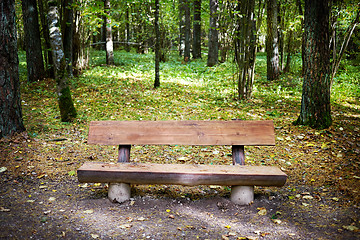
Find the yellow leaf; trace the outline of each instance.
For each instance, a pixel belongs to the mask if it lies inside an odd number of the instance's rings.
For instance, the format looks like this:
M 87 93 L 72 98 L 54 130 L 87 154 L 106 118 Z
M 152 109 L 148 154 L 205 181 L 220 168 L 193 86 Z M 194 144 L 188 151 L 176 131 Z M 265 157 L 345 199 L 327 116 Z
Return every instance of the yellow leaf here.
M 224 227 L 230 229 L 232 227 L 228 225 L 227 225 Z
M 259 210 L 258 215 L 266 215 L 267 214 L 267 210 L 265 208 L 261 207 L 256 209 Z
M 166 209 L 166 213 L 167 211 L 168 213 L 172 211 L 170 209 Z

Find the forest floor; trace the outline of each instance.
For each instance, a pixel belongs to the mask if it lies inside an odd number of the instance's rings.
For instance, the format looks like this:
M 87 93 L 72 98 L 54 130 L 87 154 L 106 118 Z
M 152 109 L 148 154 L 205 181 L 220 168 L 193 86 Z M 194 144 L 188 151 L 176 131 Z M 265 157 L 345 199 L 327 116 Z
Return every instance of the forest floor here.
M 333 126 L 324 130 L 315 130 L 307 127 L 291 125 L 299 113 L 301 93 L 288 89 L 285 83 L 291 83 L 291 79 L 284 79 L 281 91 L 277 85 L 260 82 L 252 100 L 240 102 L 235 100 L 220 86 L 199 88 L 191 83 L 164 81 L 160 89 L 153 90 L 151 81 L 139 75 L 123 76 L 120 70 L 127 67 L 124 62 L 116 67 L 96 66 L 72 82 L 72 90 L 79 116 L 73 123 L 60 123 L 54 93 L 54 82 L 48 79 L 22 87 L 23 112 L 27 132 L 0 141 L 0 239 L 9 239 L 190 239 L 360 239 L 360 105 L 359 98 L 350 96 L 340 98 L 336 95 L 332 101 Z M 229 200 L 229 187 L 211 186 L 186 187 L 169 185 L 154 185 L 132 186 L 132 199 L 122 204 L 112 203 L 107 199 L 107 185 L 95 183 L 82 184 L 77 181 L 76 170 L 86 161 L 116 162 L 116 146 L 96 146 L 87 144 L 87 132 L 89 121 L 96 120 L 173 120 L 181 119 L 204 120 L 229 120 L 235 118 L 254 120 L 271 119 L 275 123 L 276 147 L 245 147 L 247 165 L 277 165 L 289 176 L 286 185 L 280 188 L 256 187 L 254 203 L 248 206 L 237 206 Z M 231 164 L 231 146 L 132 146 L 131 161 L 140 162 L 208 164 Z

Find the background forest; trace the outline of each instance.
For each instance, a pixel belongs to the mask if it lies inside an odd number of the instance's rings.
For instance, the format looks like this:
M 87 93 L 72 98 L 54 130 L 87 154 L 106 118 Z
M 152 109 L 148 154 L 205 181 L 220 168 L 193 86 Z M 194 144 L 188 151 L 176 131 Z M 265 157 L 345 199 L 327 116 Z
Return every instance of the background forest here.
M 89 121 L 101 120 L 259 120 L 272 119 L 275 125 L 276 147 L 246 147 L 246 165 L 277 165 L 289 176 L 286 186 L 280 189 L 256 189 L 259 202 L 248 208 L 253 219 L 242 219 L 246 226 L 228 223 L 210 234 L 210 239 L 246 237 L 251 235 L 301 239 L 334 237 L 348 239 L 356 237 L 359 231 L 360 151 L 360 52 L 359 1 L 257 0 L 238 1 L 232 0 L 171 0 L 119 1 L 111 0 L 13 1 L 7 0 L 1 3 L 0 74 L 0 163 L 1 185 L 0 212 L 10 212 L 11 216 L 0 215 L 0 222 L 5 234 L 14 231 L 15 227 L 7 226 L 9 221 L 27 230 L 12 236 L 47 236 L 52 223 L 63 222 L 71 231 L 65 229 L 58 235 L 88 238 L 105 238 L 111 235 L 103 220 L 83 213 L 105 194 L 107 186 L 93 185 L 77 185 L 76 170 L 85 160 L 116 161 L 116 148 L 100 146 L 89 146 L 86 141 Z M 231 147 L 215 147 L 204 148 L 173 146 L 133 146 L 132 151 L 133 161 L 149 161 L 161 163 L 180 163 L 231 164 Z M 136 194 L 146 200 L 146 196 L 188 199 L 189 204 L 208 197 L 227 196 L 229 188 L 211 188 L 201 187 L 184 190 L 180 188 L 150 186 L 138 189 Z M 123 210 L 122 214 L 130 217 L 112 221 L 122 227 L 117 234 L 132 234 L 137 225 L 129 220 L 146 213 Z M 206 230 L 192 222 L 184 226 L 169 228 L 169 232 L 191 232 L 186 235 L 194 238 Z M 49 197 L 55 197 L 58 201 L 36 207 L 28 206 L 32 201 L 48 203 Z M 242 216 L 245 210 L 234 207 L 238 213 L 228 212 L 229 219 Z M 163 231 L 144 220 L 139 220 L 143 226 L 154 227 L 154 234 Z M 22 214 L 32 215 L 31 224 L 22 222 Z M 113 206 L 100 213 L 106 218 L 112 215 Z M 73 222 L 79 222 L 91 228 L 84 230 Z M 263 207 L 269 210 L 262 217 L 258 212 Z M 159 214 L 168 212 L 166 202 Z M 263 235 L 253 232 L 261 227 Z M 121 210 L 133 205 L 120 205 Z M 165 216 L 164 222 L 174 220 Z M 71 208 L 76 201 L 78 209 Z M 226 210 L 220 209 L 221 214 L 227 214 Z M 276 236 L 278 229 L 285 231 Z M 18 188 L 25 188 L 18 192 L 12 190 Z M 64 211 L 57 213 L 56 208 Z

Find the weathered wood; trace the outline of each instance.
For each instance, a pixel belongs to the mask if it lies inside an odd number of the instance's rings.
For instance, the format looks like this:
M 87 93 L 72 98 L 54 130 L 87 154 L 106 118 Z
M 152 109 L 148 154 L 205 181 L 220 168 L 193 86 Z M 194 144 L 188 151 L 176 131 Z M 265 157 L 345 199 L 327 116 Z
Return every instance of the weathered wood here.
M 118 162 L 130 162 L 130 155 L 131 145 L 119 145 L 118 156 Z
M 234 165 L 238 164 L 241 165 L 245 165 L 245 159 L 244 146 L 242 145 L 233 145 L 232 148 L 232 155 L 233 163 Z
M 99 121 L 90 123 L 88 141 L 89 144 L 112 145 L 151 144 L 164 145 L 178 144 L 183 145 L 275 145 L 275 139 L 273 121 Z
M 79 182 L 103 182 L 101 183 L 114 182 L 136 184 L 169 184 L 195 186 L 196 185 L 226 185 L 249 186 L 257 185 L 260 186 L 283 186 L 286 181 L 287 175 L 281 171 L 278 167 L 266 166 L 252 166 L 230 165 L 196 165 L 174 164 L 130 163 L 115 163 L 117 164 L 86 162 L 77 171 Z

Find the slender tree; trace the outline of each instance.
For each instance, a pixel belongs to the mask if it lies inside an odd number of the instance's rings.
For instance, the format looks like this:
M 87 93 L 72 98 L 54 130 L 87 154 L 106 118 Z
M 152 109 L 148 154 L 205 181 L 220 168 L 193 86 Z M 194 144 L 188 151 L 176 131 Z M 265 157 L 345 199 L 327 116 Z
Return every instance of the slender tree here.
M 280 73 L 279 62 L 279 47 L 278 26 L 277 22 L 278 18 L 278 11 L 277 0 L 267 0 L 267 34 L 266 41 L 267 63 L 267 80 L 275 80 L 279 77 Z
M 330 64 L 329 35 L 329 12 L 330 14 L 329 0 L 305 0 L 304 29 L 304 35 L 303 48 L 304 60 L 303 65 L 304 71 L 304 75 L 301 106 L 300 114 L 295 124 L 303 125 L 307 125 L 313 128 L 322 129 L 329 127 L 332 123 L 330 104 L 330 83 L 331 79 Z
M 67 73 L 69 74 L 69 78 L 73 76 L 73 66 L 72 68 L 73 57 L 72 52 L 73 54 L 73 8 L 72 6 L 73 0 L 64 0 L 62 4 L 63 4 L 62 9 L 62 27 L 63 45 L 66 62 Z
M 235 54 L 235 59 L 238 66 L 239 73 L 238 74 L 238 95 L 240 100 L 247 99 L 251 97 L 253 86 L 254 78 L 255 62 L 257 49 L 256 44 L 256 24 L 254 14 L 255 4 L 255 0 L 238 0 L 238 4 L 236 9 L 239 14 L 236 20 L 236 34 L 234 42 Z
M 183 56 L 185 48 L 185 0 L 179 0 L 179 37 L 179 56 Z
M 22 0 L 22 6 L 24 27 L 25 37 L 26 55 L 27 63 L 28 81 L 31 82 L 44 78 L 45 76 L 44 66 L 42 52 L 40 35 L 38 17 L 37 5 L 36 0 Z
M 104 0 L 104 8 L 105 12 L 104 19 L 106 25 L 105 30 L 106 34 L 106 64 L 109 65 L 113 65 L 114 63 L 113 43 L 112 38 L 112 32 L 110 14 L 110 0 Z
M 211 67 L 217 64 L 218 62 L 218 16 L 217 12 L 218 8 L 218 0 L 210 0 L 210 21 L 209 36 L 208 49 L 208 53 L 207 66 Z
M 194 0 L 194 4 L 193 2 L 194 8 L 193 35 L 193 48 L 192 52 L 193 56 L 194 59 L 201 58 L 201 0 Z
M 54 1 L 50 1 L 49 4 L 48 21 L 50 32 L 50 42 L 51 46 L 54 65 L 57 88 L 58 101 L 61 117 L 61 121 L 66 122 L 70 121 L 75 118 L 77 114 L 72 100 L 71 95 L 70 89 L 68 85 L 68 75 L 66 69 L 66 64 L 61 34 L 58 24 L 59 24 L 59 15 L 56 0 Z
M 22 118 L 22 114 L 20 94 L 20 86 L 18 66 L 19 64 L 17 52 L 17 40 L 15 14 L 15 0 L 2 0 L 0 3 L 0 74 L 0 138 L 5 137 L 17 132 L 25 131 Z
M 159 0 L 155 0 L 155 24 L 154 24 L 156 36 L 155 43 L 155 77 L 154 88 L 156 88 L 160 86 L 160 75 L 159 71 L 160 59 L 160 40 L 159 21 Z
M 184 57 L 184 61 L 187 62 L 190 60 L 191 47 L 191 43 L 190 39 L 191 35 L 191 25 L 190 6 L 190 1 L 188 0 L 184 0 L 185 21 L 185 42 Z

